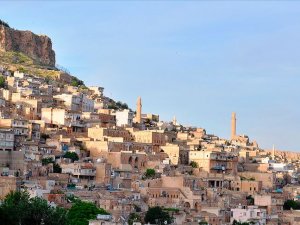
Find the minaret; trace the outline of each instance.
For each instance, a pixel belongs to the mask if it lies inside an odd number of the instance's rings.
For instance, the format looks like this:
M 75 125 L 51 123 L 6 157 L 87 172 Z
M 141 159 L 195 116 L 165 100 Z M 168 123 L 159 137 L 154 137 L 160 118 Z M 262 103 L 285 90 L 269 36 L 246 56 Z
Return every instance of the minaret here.
M 232 113 L 231 122 L 231 140 L 235 138 L 236 136 L 236 113 L 234 112 Z
M 173 125 L 177 125 L 176 115 L 175 117 L 174 115 L 173 120 Z
M 272 159 L 275 160 L 275 156 L 276 152 L 275 147 L 273 144 L 272 155 Z
M 137 103 L 136 116 L 136 121 L 137 123 L 141 123 L 142 106 L 142 102 L 141 97 L 138 97 Z

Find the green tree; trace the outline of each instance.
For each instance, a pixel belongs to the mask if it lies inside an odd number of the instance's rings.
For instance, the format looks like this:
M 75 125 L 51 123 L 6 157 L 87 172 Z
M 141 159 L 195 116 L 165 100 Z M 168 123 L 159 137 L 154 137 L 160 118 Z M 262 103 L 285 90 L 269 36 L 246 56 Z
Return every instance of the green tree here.
M 62 170 L 58 163 L 57 163 L 52 159 L 54 158 L 49 157 L 48 158 L 44 158 L 40 161 L 42 161 L 42 165 L 47 165 L 51 163 L 53 164 L 53 172 L 56 173 L 61 173 L 62 171 Z
M 79 78 L 73 77 L 71 84 L 71 85 L 75 87 L 84 86 L 84 82 L 83 81 L 78 79 Z
M 0 25 L 2 25 L 9 28 L 11 26 L 7 25 L 9 24 L 3 21 L 4 20 L 0 20 Z
M 287 200 L 284 202 L 283 209 L 286 210 L 291 210 L 289 209 L 299 210 L 300 208 L 300 203 L 296 201 L 292 200 Z
M 172 218 L 170 217 L 169 213 L 165 212 L 161 207 L 157 206 L 155 207 L 150 207 L 146 213 L 144 220 L 145 220 L 145 223 L 158 224 L 164 224 L 166 222 L 168 224 L 170 224 L 172 222 Z
M 5 88 L 6 85 L 4 76 L 0 75 L 0 88 Z
M 256 224 L 253 222 L 239 222 L 235 220 L 234 220 L 232 224 L 233 225 L 247 225 Z
M 29 207 L 29 200 L 30 198 L 28 193 L 26 192 L 10 192 L 5 198 L 2 205 L 1 206 L 1 224 L 10 225 L 16 225 L 23 224 Z
M 79 160 L 79 156 L 74 152 L 66 152 L 64 156 L 62 157 L 64 158 L 68 158 L 72 160 L 72 162 Z
M 201 221 L 200 223 L 199 221 L 199 225 L 207 225 L 209 224 L 205 221 Z
M 41 161 L 43 166 L 44 165 L 47 165 L 51 163 L 55 163 L 54 162 L 53 158 L 49 157 L 45 158 L 44 157 Z
M 147 169 L 144 175 L 145 175 L 146 178 L 153 178 L 154 177 L 156 173 L 155 174 L 155 170 L 150 168 L 151 169 Z
M 57 163 L 53 163 L 53 172 L 56 173 L 61 173 L 62 171 L 62 170 L 59 164 Z
M 192 166 L 194 168 L 198 168 L 199 167 L 197 162 L 193 161 L 190 162 L 190 166 Z
M 0 207 L 0 218 L 1 224 L 10 225 L 40 225 L 43 221 L 45 225 L 68 225 L 67 216 L 67 210 L 57 207 L 55 208 L 48 205 L 47 201 L 41 198 L 36 197 L 30 199 L 28 192 L 10 192 L 5 198 L 2 205 Z
M 37 197 L 30 199 L 30 202 L 25 219 L 24 220 L 24 225 L 39 225 L 43 222 L 47 225 L 56 225 L 67 224 L 67 211 L 59 207 L 55 208 L 48 205 L 47 201 L 41 198 Z
M 69 211 L 68 215 L 69 223 L 72 225 L 88 225 L 88 220 L 95 219 L 98 214 L 101 214 L 108 215 L 109 213 L 105 211 L 105 210 L 101 208 L 97 208 L 97 207 L 95 204 L 87 202 L 80 201 L 76 201 L 73 205 Z
M 246 199 L 248 203 L 248 205 L 254 205 L 254 198 L 250 195 L 246 197 Z
M 131 225 L 134 223 L 132 222 L 142 222 L 140 215 L 136 213 L 131 213 L 129 216 L 128 220 L 128 224 Z

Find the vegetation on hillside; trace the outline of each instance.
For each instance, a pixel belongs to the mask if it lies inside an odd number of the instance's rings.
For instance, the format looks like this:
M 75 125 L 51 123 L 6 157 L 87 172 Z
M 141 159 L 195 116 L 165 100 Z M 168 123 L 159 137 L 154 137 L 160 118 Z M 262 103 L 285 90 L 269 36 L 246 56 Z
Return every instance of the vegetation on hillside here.
M 42 66 L 38 64 L 34 60 L 22 53 L 18 52 L 11 52 L 13 51 L 8 52 L 0 51 L 0 65 L 2 65 L 8 68 L 12 71 L 17 71 L 17 70 L 21 72 L 30 74 L 43 77 L 53 78 L 59 76 L 57 75 L 61 73 L 62 72 L 54 68 L 50 68 Z
M 10 225 L 16 225 L 20 224 L 25 225 L 41 224 L 50 225 L 68 225 L 67 211 L 65 209 L 58 207 L 55 208 L 48 205 L 47 201 L 41 198 L 36 197 L 31 199 L 27 192 L 12 192 L 8 194 L 0 206 L 0 218 L 1 224 Z
M 144 219 L 145 223 L 158 224 L 171 224 L 172 222 L 172 218 L 169 214 L 169 213 L 165 211 L 162 207 L 156 206 L 158 207 L 150 207 L 146 213 L 146 214 Z
M 42 165 L 44 165 L 44 166 L 49 164 L 52 163 L 53 165 L 53 172 L 56 173 L 61 173 L 62 170 L 58 163 L 57 163 L 52 159 L 54 158 L 49 157 L 48 158 L 44 158 L 40 161 L 42 161 Z
M 144 174 L 144 177 L 148 179 L 150 178 L 154 178 L 156 174 L 155 170 L 150 168 L 148 168 Z
M 9 24 L 6 22 L 4 22 L 4 21 L 0 19 L 0 25 L 2 25 L 6 27 L 10 28 Z
M 142 222 L 142 220 L 139 214 L 135 213 L 131 213 L 129 216 L 128 220 L 128 224 L 131 225 L 135 222 Z
M 72 162 L 79 160 L 79 156 L 74 152 L 66 152 L 63 157 L 64 158 L 68 158 L 72 160 Z
M 89 202 L 84 202 L 79 200 L 75 202 L 71 208 L 68 213 L 69 224 L 74 225 L 88 225 L 89 223 L 88 221 L 92 219 L 96 219 L 97 214 L 108 215 L 110 214 L 102 208 L 96 208 L 98 207 L 94 204 Z
M 0 76 L 0 88 L 5 88 L 6 84 L 5 79 L 1 74 Z
M 252 225 L 256 223 L 254 222 L 239 222 L 235 220 L 234 220 L 232 224 L 233 225 Z
M 296 210 L 300 210 L 300 202 L 292 200 L 287 200 L 284 202 L 283 209 L 286 210 L 292 210 L 290 209 Z
M 7 195 L 0 206 L 0 218 L 1 224 L 10 225 L 20 225 L 18 224 L 27 225 L 39 224 L 50 225 L 88 225 L 88 220 L 92 219 L 96 219 L 97 214 L 103 214 L 105 215 L 110 214 L 101 208 L 97 208 L 96 204 L 81 201 L 77 199 L 69 210 L 58 207 L 53 207 L 48 204 L 47 201 L 39 197 L 31 198 L 27 192 L 12 192 Z
M 190 162 L 190 166 L 192 166 L 194 168 L 198 168 L 199 166 L 197 162 L 193 161 Z
M 132 110 L 130 109 L 129 108 L 127 104 L 120 101 L 115 102 L 113 99 L 110 99 L 108 106 L 108 109 L 121 110 L 129 109 L 131 112 Z
M 77 87 L 81 86 L 85 86 L 83 81 L 78 79 L 79 78 L 73 77 L 71 84 L 72 86 Z

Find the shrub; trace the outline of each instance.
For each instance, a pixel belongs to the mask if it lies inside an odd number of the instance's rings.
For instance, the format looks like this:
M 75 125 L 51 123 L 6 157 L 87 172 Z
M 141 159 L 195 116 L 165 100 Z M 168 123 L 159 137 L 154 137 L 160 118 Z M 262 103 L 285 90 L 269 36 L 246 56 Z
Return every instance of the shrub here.
M 192 166 L 194 168 L 198 168 L 199 167 L 197 162 L 193 161 L 190 162 L 190 166 Z
M 9 24 L 0 19 L 0 25 L 2 25 L 6 27 L 10 28 Z

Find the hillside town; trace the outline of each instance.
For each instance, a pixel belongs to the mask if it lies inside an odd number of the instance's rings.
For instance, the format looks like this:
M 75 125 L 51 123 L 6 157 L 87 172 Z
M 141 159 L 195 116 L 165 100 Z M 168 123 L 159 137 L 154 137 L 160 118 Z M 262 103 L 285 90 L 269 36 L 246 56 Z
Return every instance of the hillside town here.
M 287 201 L 299 202 L 300 198 L 299 173 L 300 154 L 281 151 L 261 149 L 258 144 L 246 135 L 242 135 L 237 132 L 237 114 L 228 115 L 228 133 L 232 135 L 229 140 L 207 133 L 205 128 L 182 125 L 175 117 L 169 121 L 160 121 L 159 112 L 144 112 L 142 98 L 137 95 L 136 106 L 132 109 L 125 103 L 116 101 L 104 95 L 104 88 L 96 86 L 86 87 L 83 82 L 67 73 L 61 72 L 54 76 L 40 76 L 21 69 L 13 69 L 5 63 L 0 64 L 0 174 L 0 199 L 4 199 L 11 191 L 27 191 L 31 198 L 38 197 L 47 201 L 53 207 L 71 208 L 73 203 L 72 199 L 79 199 L 85 202 L 90 202 L 109 213 L 89 220 L 89 225 L 154 224 L 183 224 L 194 225 L 198 224 L 221 225 L 233 224 L 282 225 L 300 224 L 300 212 L 286 205 Z M 169 215 L 170 220 L 160 221 L 158 217 L 154 223 L 145 215 L 154 207 L 161 209 Z M 136 219 L 129 221 L 134 215 Z

